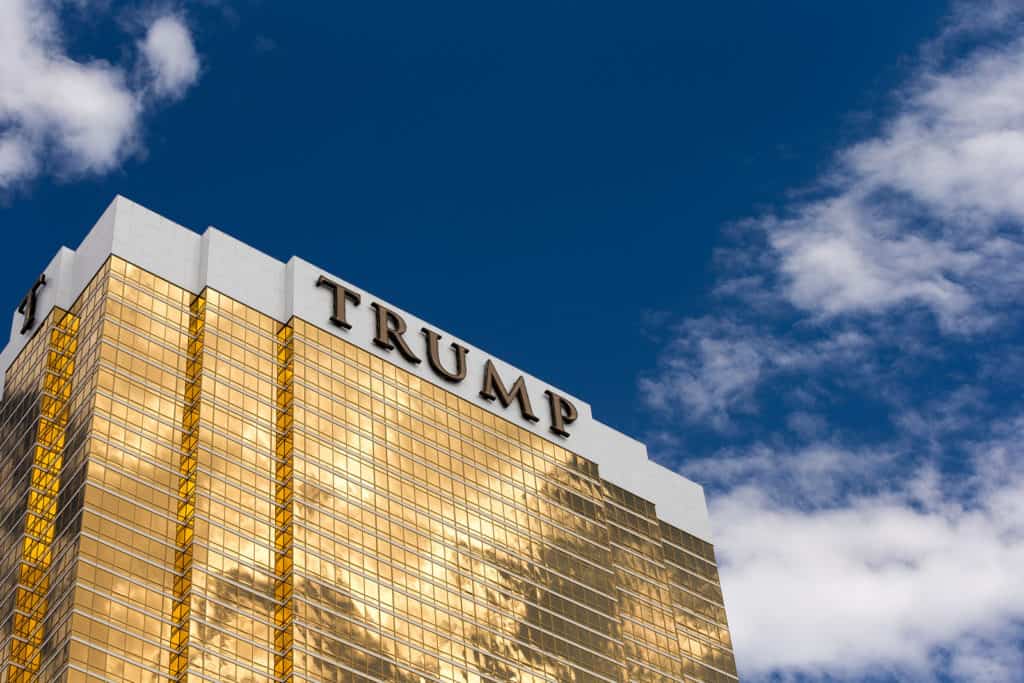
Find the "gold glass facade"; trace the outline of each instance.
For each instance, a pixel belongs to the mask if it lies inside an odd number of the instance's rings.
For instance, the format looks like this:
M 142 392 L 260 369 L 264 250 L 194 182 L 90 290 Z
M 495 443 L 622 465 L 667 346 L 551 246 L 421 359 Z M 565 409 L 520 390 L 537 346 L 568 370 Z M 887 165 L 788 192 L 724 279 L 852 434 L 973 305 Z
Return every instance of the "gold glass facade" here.
M 0 497 L 3 538 L 0 681 L 276 681 L 522 683 L 602 681 L 734 681 L 736 672 L 711 545 L 657 519 L 652 503 L 602 480 L 595 464 L 302 320 L 276 321 L 213 290 L 190 293 L 112 257 L 68 312 L 53 310 L 8 371 L 0 417 Z

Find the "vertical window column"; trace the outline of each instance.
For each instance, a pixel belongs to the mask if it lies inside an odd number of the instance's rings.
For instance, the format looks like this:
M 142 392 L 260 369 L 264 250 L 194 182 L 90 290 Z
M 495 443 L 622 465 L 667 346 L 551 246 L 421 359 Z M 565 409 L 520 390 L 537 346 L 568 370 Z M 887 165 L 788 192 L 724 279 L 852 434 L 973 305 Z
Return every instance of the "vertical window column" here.
M 294 420 L 294 360 L 293 327 L 287 323 L 278 331 L 277 358 L 275 436 L 275 528 L 274 539 L 275 561 L 275 608 L 274 619 L 275 679 L 281 683 L 291 683 L 293 679 L 293 591 L 294 587 L 293 572 L 294 553 L 293 536 L 294 490 L 293 450 L 294 444 L 293 424 Z
M 79 323 L 78 317 L 55 309 L 54 316 L 60 319 L 50 328 L 46 364 L 43 376 L 39 418 L 33 456 L 18 581 L 16 592 L 10 660 L 7 677 L 9 683 L 26 683 L 38 672 L 41 662 L 50 585 L 50 570 L 61 475 L 68 420 L 68 403 L 71 392 Z
M 206 300 L 204 292 L 193 299 L 190 306 L 183 421 L 183 435 L 179 466 L 179 477 L 177 510 L 174 595 L 172 611 L 170 675 L 174 681 L 187 681 L 188 677 L 192 582 L 193 549 L 195 523 L 197 468 L 199 440 L 202 374 L 202 357 L 205 338 Z

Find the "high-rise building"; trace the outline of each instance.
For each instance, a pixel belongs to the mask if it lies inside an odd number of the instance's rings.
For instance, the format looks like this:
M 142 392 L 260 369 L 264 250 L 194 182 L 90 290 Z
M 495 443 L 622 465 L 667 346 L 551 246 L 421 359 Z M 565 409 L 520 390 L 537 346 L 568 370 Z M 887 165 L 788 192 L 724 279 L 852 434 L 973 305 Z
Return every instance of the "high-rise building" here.
M 283 264 L 214 229 L 195 233 L 119 197 L 75 250 L 61 248 L 35 283 L 28 283 L 0 361 L 4 374 L 0 421 L 0 497 L 4 551 L 0 557 L 0 681 L 255 681 L 518 682 L 734 681 L 737 677 L 701 487 L 649 461 L 643 445 L 595 420 L 588 405 L 296 257 Z

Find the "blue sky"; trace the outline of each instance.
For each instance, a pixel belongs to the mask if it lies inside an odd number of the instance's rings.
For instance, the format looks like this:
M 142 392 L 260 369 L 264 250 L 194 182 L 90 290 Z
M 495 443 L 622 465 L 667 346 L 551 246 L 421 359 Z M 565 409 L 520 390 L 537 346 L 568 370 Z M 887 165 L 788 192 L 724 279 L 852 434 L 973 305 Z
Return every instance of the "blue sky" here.
M 742 3 L 698 8 L 681 3 L 519 3 L 500 8 L 473 3 L 335 3 L 297 11 L 281 3 L 8 0 L 0 5 L 0 223 L 9 255 L 0 283 L 12 308 L 59 245 L 75 245 L 117 192 L 196 230 L 213 224 L 281 259 L 296 253 L 591 402 L 597 417 L 648 442 L 653 457 L 707 486 L 741 673 L 749 681 L 1024 681 L 1024 471 L 1020 293 L 1024 283 L 1024 13 L 1011 2 Z

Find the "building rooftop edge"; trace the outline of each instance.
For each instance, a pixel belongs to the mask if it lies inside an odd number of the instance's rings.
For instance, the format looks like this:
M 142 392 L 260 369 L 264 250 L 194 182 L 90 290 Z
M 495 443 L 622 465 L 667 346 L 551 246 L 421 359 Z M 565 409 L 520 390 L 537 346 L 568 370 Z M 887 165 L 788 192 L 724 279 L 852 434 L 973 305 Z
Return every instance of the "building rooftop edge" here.
M 643 443 L 593 418 L 590 405 L 395 306 L 298 257 L 282 262 L 212 226 L 200 234 L 180 225 L 118 194 L 75 250 L 62 246 L 43 271 L 47 283 L 37 290 L 35 320 L 42 321 L 53 307 L 68 309 L 109 256 L 114 255 L 196 294 L 207 286 L 282 322 L 296 316 L 455 394 L 546 439 L 597 463 L 603 478 L 654 503 L 659 519 L 710 542 L 711 532 L 702 486 L 649 460 Z M 467 363 L 466 379 L 456 384 L 442 382 L 425 363 L 409 363 L 399 354 L 373 344 L 372 302 L 396 311 L 406 321 L 410 338 L 425 326 L 439 333 L 445 347 L 453 341 L 465 347 L 476 363 Z M 574 404 L 579 416 L 568 428 L 569 438 L 549 434 L 549 420 L 528 421 L 513 407 L 483 399 L 478 390 L 485 378 L 484 360 L 491 361 L 499 376 L 509 387 L 520 375 L 537 414 L 547 416 L 546 390 L 567 398 Z M 347 330 L 331 323 L 332 292 L 315 284 L 323 275 L 361 297 L 361 305 L 349 310 L 351 327 Z M 0 354 L 0 380 L 35 330 L 22 334 L 23 315 L 14 311 L 9 341 Z

